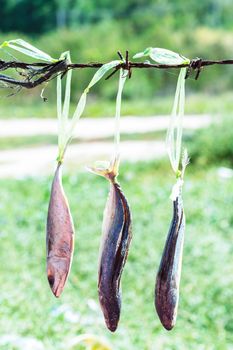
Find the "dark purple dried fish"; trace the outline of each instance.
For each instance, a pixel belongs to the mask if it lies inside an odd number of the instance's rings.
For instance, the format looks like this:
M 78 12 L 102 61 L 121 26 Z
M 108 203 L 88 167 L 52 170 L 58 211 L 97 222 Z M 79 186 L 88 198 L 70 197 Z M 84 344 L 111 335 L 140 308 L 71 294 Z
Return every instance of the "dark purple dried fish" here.
M 121 302 L 120 283 L 122 271 L 126 261 L 129 247 L 132 236 L 131 223 L 131 215 L 127 201 L 119 185 L 116 180 L 117 174 L 117 169 L 118 165 L 116 160 L 110 170 L 91 169 L 98 174 L 106 177 L 110 182 L 110 190 L 104 214 L 102 233 L 102 241 L 100 251 L 98 278 L 98 291 L 100 304 L 103 312 L 106 324 L 109 330 L 113 332 L 117 329 L 120 316 Z
M 51 194 L 48 212 L 47 223 L 47 237 L 46 241 L 47 251 L 47 275 L 50 286 L 53 293 L 56 297 L 60 296 L 63 290 L 69 273 L 72 260 L 74 239 L 74 230 L 73 223 L 68 203 L 62 185 L 61 171 L 62 164 L 58 163 L 54 178 L 52 185 Z
M 158 315 L 162 324 L 167 330 L 171 330 L 175 326 L 179 299 L 179 289 L 181 273 L 182 258 L 185 227 L 185 218 L 182 199 L 181 190 L 173 203 L 173 217 L 164 249 L 157 277 L 155 291 L 155 304 Z

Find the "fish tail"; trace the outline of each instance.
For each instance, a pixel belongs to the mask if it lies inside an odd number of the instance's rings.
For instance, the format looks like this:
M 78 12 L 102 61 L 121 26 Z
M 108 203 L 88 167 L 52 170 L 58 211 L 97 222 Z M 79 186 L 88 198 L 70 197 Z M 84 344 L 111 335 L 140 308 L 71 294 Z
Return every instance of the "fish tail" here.
M 104 164 L 104 165 L 100 163 L 100 165 L 99 167 L 97 162 L 97 165 L 92 167 L 88 167 L 87 169 L 91 172 L 104 177 L 114 182 L 115 178 L 118 176 L 118 172 L 120 160 L 119 155 L 116 155 L 109 164 Z

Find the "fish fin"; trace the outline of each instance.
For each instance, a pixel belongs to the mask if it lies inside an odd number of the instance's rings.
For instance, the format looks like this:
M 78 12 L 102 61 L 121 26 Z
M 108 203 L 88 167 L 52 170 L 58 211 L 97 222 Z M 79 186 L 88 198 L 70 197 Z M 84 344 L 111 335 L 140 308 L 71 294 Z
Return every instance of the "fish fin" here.
M 119 155 L 117 155 L 109 162 L 96 162 L 94 167 L 87 167 L 87 170 L 91 172 L 104 177 L 112 181 L 118 176 L 118 171 L 119 167 L 120 159 Z

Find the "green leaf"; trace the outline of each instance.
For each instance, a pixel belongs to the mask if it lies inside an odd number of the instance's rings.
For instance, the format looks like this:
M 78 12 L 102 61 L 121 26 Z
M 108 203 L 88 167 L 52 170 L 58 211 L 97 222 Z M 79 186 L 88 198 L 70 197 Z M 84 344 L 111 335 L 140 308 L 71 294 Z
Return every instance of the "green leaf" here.
M 0 44 L 0 48 L 5 47 L 9 47 L 30 57 L 40 60 L 53 63 L 53 62 L 57 62 L 58 60 L 51 57 L 51 56 L 44 52 L 38 49 L 25 41 L 21 39 L 14 39 L 16 40 L 5 41 L 1 46 Z
M 88 93 L 90 88 L 94 86 L 109 70 L 115 67 L 122 62 L 120 60 L 116 60 L 105 64 L 100 68 L 98 70 L 94 75 L 87 87 L 84 91 L 78 103 L 71 122 L 70 132 L 69 133 L 68 138 L 72 138 L 73 133 L 78 120 L 81 116 L 85 107 L 86 103 L 86 99 L 87 93 Z
M 133 56 L 134 59 L 148 56 L 158 64 L 175 65 L 187 64 L 187 66 L 190 62 L 190 60 L 189 59 L 179 54 L 169 50 L 161 48 L 154 48 L 150 47 L 150 48 L 145 49 L 145 51 L 137 54 Z
M 184 114 L 185 94 L 185 82 L 186 68 L 182 68 L 179 75 L 178 79 L 172 111 L 170 119 L 170 123 L 168 128 L 166 140 L 166 144 L 167 150 L 172 168 L 177 176 L 179 169 L 181 154 L 182 141 L 183 119 Z
M 57 159 L 60 161 L 63 161 L 65 151 L 68 145 L 71 141 L 73 137 L 75 128 L 85 108 L 86 104 L 87 96 L 89 89 L 95 85 L 109 70 L 119 65 L 123 61 L 115 60 L 103 65 L 94 75 L 87 87 L 82 94 L 79 100 L 76 108 L 72 118 L 69 120 L 69 112 L 71 89 L 71 69 L 67 74 L 65 96 L 64 103 L 62 109 L 62 87 L 61 74 L 57 78 L 57 111 L 59 130 L 58 142 L 59 144 L 59 154 Z M 60 59 L 67 59 L 70 63 L 70 57 L 69 52 L 66 52 L 61 55 Z
M 96 72 L 89 84 L 85 91 L 88 92 L 90 88 L 96 84 L 106 73 L 107 72 L 111 69 L 115 67 L 122 62 L 120 60 L 116 60 L 105 64 Z
M 119 155 L 120 134 L 120 122 L 121 106 L 122 94 L 124 86 L 126 80 L 129 72 L 122 69 L 120 69 L 119 80 L 117 96 L 116 101 L 115 121 L 115 138 L 114 136 L 115 153 L 114 158 L 117 158 Z

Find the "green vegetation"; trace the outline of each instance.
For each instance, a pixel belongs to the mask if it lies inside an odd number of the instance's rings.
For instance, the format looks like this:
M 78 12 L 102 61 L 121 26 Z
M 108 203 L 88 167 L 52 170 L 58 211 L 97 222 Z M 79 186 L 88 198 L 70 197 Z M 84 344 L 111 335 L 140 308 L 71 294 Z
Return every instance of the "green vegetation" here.
M 42 177 L 14 180 L 0 179 L 1 193 L 0 218 L 0 277 L 1 287 L 0 350 L 19 350 L 19 345 L 3 344 L 4 337 L 18 335 L 24 338 L 35 338 L 43 344 L 44 350 L 84 350 L 84 347 L 69 348 L 68 343 L 79 334 L 90 333 L 105 337 L 115 350 L 230 350 L 233 342 L 233 246 L 232 242 L 233 220 L 232 208 L 233 198 L 233 185 L 232 178 L 221 177 L 220 166 L 233 166 L 232 98 L 233 84 L 233 66 L 205 67 L 196 82 L 192 76 L 186 82 L 186 114 L 206 114 L 217 115 L 218 123 L 206 129 L 183 133 L 191 158 L 191 163 L 187 168 L 184 187 L 184 198 L 187 221 L 179 311 L 177 325 L 173 331 L 167 333 L 160 324 L 154 308 L 154 289 L 155 279 L 172 214 L 172 204 L 169 197 L 174 180 L 168 161 L 122 165 L 119 179 L 132 208 L 134 234 L 132 244 L 122 280 L 123 300 L 121 322 L 116 334 L 110 334 L 105 328 L 97 297 L 97 264 L 103 211 L 108 192 L 106 181 L 91 174 L 74 171 L 64 177 L 64 186 L 71 208 L 76 228 L 76 246 L 71 274 L 66 289 L 60 299 L 55 299 L 49 289 L 45 269 L 45 226 L 52 177 Z M 209 0 L 198 1 L 136 0 L 111 2 L 107 0 L 50 0 L 9 0 L 0 5 L 1 24 L 0 42 L 21 37 L 57 59 L 63 51 L 70 50 L 72 62 L 106 62 L 118 58 L 116 50 L 129 50 L 130 57 L 150 46 L 166 48 L 180 53 L 189 58 L 218 59 L 231 58 L 233 54 L 232 37 L 233 24 L 232 19 L 233 3 L 229 1 Z M 135 70 L 126 84 L 123 95 L 122 115 L 170 115 L 178 74 L 177 70 Z M 56 94 L 55 81 L 51 81 L 43 94 L 49 99 L 45 104 L 40 97 L 42 87 L 23 91 L 0 89 L 0 118 L 56 118 Z M 118 76 L 116 75 L 107 81 L 102 81 L 90 91 L 84 117 L 108 117 L 114 115 Z M 15 148 L 57 143 L 57 137 L 49 135 L 6 138 L 0 139 L 0 149 Z M 82 92 L 94 74 L 94 68 L 74 71 L 72 85 L 71 115 Z M 123 135 L 122 139 L 147 140 L 164 138 L 165 134 L 151 132 L 140 135 Z M 0 53 L 0 59 L 9 60 L 20 59 L 31 61 L 20 54 L 2 49 Z M 3 73 L 15 76 L 15 71 L 9 70 Z
M 28 90 L 21 95 L 21 94 L 0 100 L 0 118 L 3 119 L 38 118 L 56 118 L 56 105 L 51 97 L 46 103 L 40 97 L 40 93 L 37 89 L 37 93 L 33 97 L 27 96 Z M 214 95 L 202 93 L 192 94 L 188 94 L 186 97 L 185 114 L 205 114 L 218 115 L 218 118 L 222 119 L 224 115 L 232 116 L 233 106 L 232 92 L 228 91 L 228 92 Z M 122 116 L 141 116 L 170 115 L 173 102 L 174 91 L 168 96 L 156 96 L 149 98 L 138 100 L 140 99 L 125 100 L 123 95 L 122 110 Z M 94 96 L 90 94 L 90 99 L 88 95 L 87 104 L 82 117 L 113 117 L 115 113 L 115 101 L 113 98 L 112 100 Z M 73 92 L 73 100 L 76 97 L 77 102 L 80 95 Z M 76 106 L 74 102 L 71 105 L 71 113 L 73 112 Z M 91 90 L 95 92 L 95 87 Z M 127 81 L 125 90 L 127 90 Z M 117 83 L 115 87 L 117 91 Z M 174 83 L 174 90 L 175 88 L 175 80 Z M 12 103 L 15 106 L 12 108 Z
M 116 19 L 120 21 L 130 18 L 134 26 L 138 28 L 145 27 L 145 22 L 149 24 L 153 23 L 155 19 L 161 21 L 161 16 L 165 23 L 170 23 L 174 28 L 183 28 L 188 26 L 192 27 L 205 24 L 211 27 L 218 27 L 222 26 L 226 28 L 232 29 L 232 19 L 231 14 L 233 10 L 233 6 L 230 1 L 208 0 L 203 0 L 200 4 L 193 0 L 185 3 L 181 0 L 177 0 L 172 2 L 168 0 L 127 0 L 129 1 L 119 0 L 113 3 L 109 0 L 99 0 L 95 1 L 87 0 L 52 0 L 48 1 L 40 0 L 23 0 L 19 1 L 15 0 L 10 0 L 1 4 L 0 13 L 1 19 L 1 30 L 6 31 L 17 30 L 36 34 L 53 29 L 55 25 L 59 26 L 78 27 L 97 23 L 108 20 L 108 21 Z M 14 18 L 14 21 L 8 21 L 7 18 Z M 29 14 L 27 21 L 23 19 Z
M 232 118 L 227 117 L 221 120 L 217 120 L 209 127 L 200 131 L 194 133 L 187 138 L 187 146 L 189 150 L 190 155 L 192 159 L 192 162 L 196 162 L 198 166 L 205 166 L 211 163 L 214 164 L 220 164 L 223 162 L 231 167 L 233 164 L 233 137 Z
M 178 29 L 174 31 L 169 24 L 162 25 L 156 21 L 152 22 L 146 29 L 137 30 L 129 20 L 122 23 L 116 22 L 101 22 L 94 27 L 90 25 L 74 30 L 61 30 L 45 34 L 35 38 L 17 33 L 0 33 L 0 42 L 14 38 L 21 37 L 57 59 L 64 50 L 70 50 L 72 61 L 77 62 L 84 62 L 97 61 L 106 62 L 118 58 L 116 51 L 120 49 L 123 53 L 127 48 L 130 53 L 130 57 L 149 46 L 163 47 L 181 53 L 186 57 L 193 58 L 197 56 L 208 59 L 218 59 L 229 58 L 233 56 L 232 42 L 232 35 L 230 31 L 219 29 L 211 29 L 204 27 L 185 31 Z M 124 101 L 128 100 L 132 104 L 137 100 L 144 101 L 151 101 L 156 97 L 161 99 L 174 93 L 178 71 L 172 70 L 146 70 L 134 69 L 132 78 L 127 82 L 124 92 Z M 233 90 L 233 71 L 231 66 L 215 66 L 205 68 L 197 81 L 190 78 L 187 82 L 187 92 L 191 94 L 197 92 L 206 96 L 212 94 L 217 96 Z M 94 102 L 114 100 L 116 95 L 117 75 L 107 81 L 101 81 L 90 93 L 90 97 Z M 79 95 L 87 85 L 94 73 L 95 69 L 83 69 L 74 72 L 72 86 L 72 99 L 75 103 Z M 31 98 L 39 101 L 40 89 L 22 92 L 18 95 L 24 100 L 26 105 Z M 55 82 L 51 82 L 45 92 L 50 101 L 55 101 Z M 9 60 L 13 59 L 2 50 L 0 58 Z M 1 89 L 1 96 L 15 92 Z M 23 56 L 12 52 L 17 58 L 25 60 Z
M 22 147 L 22 148 L 29 147 L 41 146 L 54 144 L 57 145 L 57 136 L 51 135 L 39 135 L 35 136 L 30 136 L 24 137 L 20 136 L 16 137 L 1 137 L 0 140 L 0 150 L 11 149 L 18 149 Z
M 105 330 L 100 311 L 94 307 L 97 302 L 96 280 L 97 263 L 103 210 L 107 195 L 108 187 L 104 180 L 87 173 L 74 174 L 64 178 L 64 186 L 69 198 L 77 232 L 76 237 L 76 247 L 71 275 L 66 290 L 60 299 L 55 299 L 50 292 L 45 273 L 45 223 L 51 179 L 45 178 L 17 180 L 1 180 L 1 205 L 0 209 L 1 227 L 1 271 L 0 276 L 1 286 L 1 304 L 0 333 L 34 337 L 43 342 L 45 349 L 68 350 L 65 344 L 79 333 L 89 332 L 106 337 L 116 350 L 182 349 L 199 350 L 228 350 L 233 341 L 232 323 L 233 325 L 232 253 L 233 248 L 231 236 L 233 225 L 233 219 L 231 207 L 233 199 L 233 181 L 219 179 L 216 167 L 198 171 L 190 166 L 187 170 L 184 192 L 187 224 L 179 313 L 176 329 L 169 333 L 163 330 L 155 313 L 153 302 L 154 281 L 172 213 L 169 196 L 174 179 L 169 168 L 162 163 L 141 163 L 136 165 L 122 165 L 120 181 L 131 205 L 134 222 L 134 237 L 122 282 L 123 294 L 122 316 L 118 332 L 112 335 Z M 1 350 L 10 350 L 9 346 L 2 346 Z

